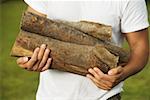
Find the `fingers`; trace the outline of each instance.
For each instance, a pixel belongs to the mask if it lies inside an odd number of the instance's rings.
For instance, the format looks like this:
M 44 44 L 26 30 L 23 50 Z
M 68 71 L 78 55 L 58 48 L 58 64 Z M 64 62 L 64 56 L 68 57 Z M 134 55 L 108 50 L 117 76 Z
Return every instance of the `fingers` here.
M 40 46 L 40 49 L 39 47 L 35 49 L 32 56 L 30 60 L 26 57 L 19 58 L 17 61 L 17 64 L 19 64 L 19 66 L 26 69 L 30 71 L 37 71 L 39 72 L 44 71 L 48 69 L 49 69 L 50 66 L 52 61 L 52 58 L 49 58 L 50 52 L 50 50 L 45 46 L 47 45 L 43 44 Z
M 92 69 L 91 67 L 89 70 L 88 70 L 90 74 L 87 75 L 87 77 L 91 79 L 95 84 L 96 85 L 100 88 L 103 89 L 109 90 L 119 83 L 119 81 L 118 81 L 121 77 L 121 73 L 116 75 L 111 76 L 113 75 L 104 74 L 99 68 L 98 68 L 96 67 Z M 120 69 L 117 70 L 119 70 L 118 73 L 120 72 Z
M 42 68 L 42 71 L 44 71 L 48 69 L 49 69 L 50 66 L 52 61 L 52 58 L 49 58 L 47 61 L 46 65 Z
M 49 69 L 49 67 L 51 64 L 51 59 L 53 58 L 49 58 L 50 52 L 50 50 L 45 46 L 47 45 L 43 44 L 40 46 L 40 50 L 38 54 L 38 62 L 36 63 L 32 69 L 34 71 L 38 71 L 39 72 L 44 71 L 48 69 Z
M 26 66 L 28 70 L 31 70 L 33 66 L 37 61 L 37 59 L 39 51 L 39 47 L 35 49 L 33 54 L 31 58 L 26 64 L 25 66 Z
M 103 80 L 110 81 L 111 79 L 111 78 L 107 76 L 109 75 L 104 74 L 99 68 L 95 67 L 95 68 L 89 70 L 89 71 L 93 76 L 94 74 L 94 77 L 98 80 Z M 90 71 L 91 70 L 93 71 Z
M 45 65 L 49 55 L 50 51 L 49 49 L 46 49 L 46 45 L 44 44 L 43 43 L 40 47 L 40 48 L 37 59 L 37 63 L 33 66 L 32 70 L 35 71 L 36 71 L 40 72 L 42 68 L 43 66 L 44 68 L 44 64 Z
M 102 89 L 107 89 L 108 90 L 108 89 L 111 89 L 111 86 L 113 86 L 111 85 L 110 78 L 107 77 L 100 69 L 96 67 L 92 69 L 91 67 L 88 71 L 90 72 L 90 74 L 92 74 L 92 75 L 88 75 L 88 76 L 91 76 L 89 78 L 92 79 L 93 82 L 96 83 L 96 85 L 98 85 L 98 87 L 101 87 Z M 93 75 L 93 76 L 92 76 Z
M 120 74 L 123 70 L 124 69 L 120 66 L 119 66 L 115 68 L 114 68 L 109 71 L 108 70 L 108 75 L 113 75 Z
M 38 62 L 33 66 L 31 70 L 36 71 L 37 71 L 38 68 L 41 61 L 43 57 L 44 52 L 46 48 L 46 45 L 44 44 L 43 43 L 40 47 L 40 49 L 37 56 L 37 60 Z
M 38 70 L 41 70 L 43 68 L 47 61 L 50 53 L 50 50 L 48 49 L 46 49 L 44 53 L 44 55 L 42 59 L 42 60 L 39 65 Z
M 92 80 L 95 84 L 96 86 L 102 89 L 107 90 L 111 89 L 111 88 L 107 86 L 107 85 L 102 82 L 98 81 L 96 78 L 89 74 L 85 75 Z
M 99 68 L 95 67 L 96 68 L 93 68 L 96 73 L 100 76 L 104 75 L 104 74 Z
M 41 72 L 37 70 L 39 66 L 40 62 L 41 61 L 37 61 L 35 65 L 34 63 L 34 66 L 29 70 L 32 71 L 36 71 Z
M 38 56 L 38 60 L 41 61 L 43 57 L 46 47 L 46 44 L 42 44 L 40 47 L 40 50 Z
M 28 57 L 22 57 L 17 59 L 17 64 L 23 64 L 27 62 L 28 61 Z
M 96 78 L 99 79 L 100 78 L 100 74 L 99 76 L 91 67 L 88 71 Z

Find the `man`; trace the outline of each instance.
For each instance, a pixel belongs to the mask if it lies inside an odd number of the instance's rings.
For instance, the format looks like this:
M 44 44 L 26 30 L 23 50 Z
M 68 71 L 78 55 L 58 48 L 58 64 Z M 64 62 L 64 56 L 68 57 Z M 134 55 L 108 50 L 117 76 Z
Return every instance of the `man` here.
M 113 32 L 112 36 L 112 40 L 116 45 L 121 46 L 123 41 L 123 37 L 125 37 L 130 47 L 131 55 L 128 64 L 125 66 L 120 66 L 109 71 L 108 74 L 105 74 L 97 68 L 91 68 L 87 71 L 91 72 L 85 77 L 71 73 L 54 70 L 49 69 L 53 58 L 49 58 L 50 51 L 45 44 L 42 44 L 41 47 L 37 47 L 32 55 L 31 59 L 26 58 L 28 57 L 18 58 L 17 62 L 19 66 L 28 70 L 41 72 L 40 75 L 40 82 L 39 87 L 37 93 L 37 100 L 120 100 L 119 94 L 122 90 L 123 82 L 124 80 L 142 70 L 146 64 L 148 60 L 149 48 L 148 35 L 148 31 L 147 29 L 149 25 L 147 18 L 147 14 L 145 2 L 144 0 L 106 0 L 108 1 L 103 0 L 99 0 L 95 1 L 91 0 L 85 1 L 67 1 L 59 0 L 61 1 L 53 0 L 46 1 L 38 0 L 24 0 L 29 6 L 28 11 L 44 16 L 51 19 L 58 19 L 72 21 L 77 21 L 84 20 L 102 23 L 107 25 L 111 25 Z

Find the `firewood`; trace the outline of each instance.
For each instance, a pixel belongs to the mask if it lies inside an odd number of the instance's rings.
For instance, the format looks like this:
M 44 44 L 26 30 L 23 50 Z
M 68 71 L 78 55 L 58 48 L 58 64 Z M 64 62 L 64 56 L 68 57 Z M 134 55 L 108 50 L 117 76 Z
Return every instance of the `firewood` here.
M 84 32 L 79 31 L 72 27 L 69 27 L 69 26 L 62 23 L 59 23 L 53 20 L 45 18 L 29 12 L 25 12 L 23 16 L 21 25 L 21 29 L 27 31 L 38 34 L 45 36 L 51 37 L 55 39 L 61 40 L 66 42 L 70 42 L 80 44 L 82 43 L 84 45 L 94 45 L 99 42 L 102 42 L 96 38 L 93 38 L 93 37 L 86 34 L 84 34 Z
M 93 46 L 81 45 L 72 43 L 64 42 L 58 40 L 32 33 L 24 31 L 20 31 L 20 33 L 16 40 L 16 41 L 12 49 L 11 55 L 14 56 L 26 56 L 31 57 L 35 48 L 40 46 L 41 44 L 45 43 L 50 50 L 51 48 L 51 57 L 54 59 L 52 64 L 52 68 L 70 72 L 75 73 L 82 75 L 88 74 L 87 73 L 87 69 L 91 67 L 97 67 L 101 69 L 104 73 L 107 73 L 109 69 L 111 69 L 115 67 L 117 67 L 119 57 L 112 54 L 104 47 L 100 45 Z
M 58 20 L 54 20 L 48 19 L 44 17 L 39 16 L 30 12 L 25 12 L 23 16 L 22 21 L 21 27 L 22 29 L 23 30 L 35 33 L 43 36 L 47 36 L 55 39 L 67 42 L 79 44 L 84 45 L 89 45 L 93 46 L 97 44 L 101 44 L 102 45 L 106 48 L 112 53 L 117 56 L 119 56 L 119 61 L 123 63 L 127 63 L 128 61 L 129 56 L 129 52 L 117 46 L 116 46 L 109 40 L 112 32 L 111 31 L 111 27 L 105 25 L 92 22 L 85 21 L 75 22 L 71 22 Z M 103 39 L 100 38 L 105 38 Z M 86 27 L 87 25 L 87 29 Z M 95 33 L 94 31 L 95 29 Z M 107 35 L 104 35 L 105 34 Z
M 98 23 L 86 21 L 73 22 L 62 20 L 55 20 L 56 22 L 65 24 L 74 28 L 83 32 L 84 32 L 84 33 L 99 39 L 105 41 L 111 41 L 112 29 L 112 27 L 110 26 Z
M 21 30 L 15 42 L 11 52 L 11 56 L 15 56 L 19 57 L 26 56 L 31 57 L 35 48 L 40 46 L 42 44 L 47 44 L 47 47 L 52 51 L 50 56 L 54 59 L 53 60 L 51 68 L 74 73 L 81 75 L 85 75 L 88 73 L 87 69 L 91 67 L 97 67 L 105 73 L 106 73 L 111 69 L 116 67 L 119 65 L 124 65 L 128 62 L 129 56 L 129 52 L 119 47 L 114 45 L 111 41 L 111 35 L 112 31 L 110 26 L 108 26 L 101 24 L 93 22 L 83 21 L 77 22 L 73 22 L 58 20 L 54 20 L 45 18 L 29 12 L 25 12 L 23 16 L 21 26 Z

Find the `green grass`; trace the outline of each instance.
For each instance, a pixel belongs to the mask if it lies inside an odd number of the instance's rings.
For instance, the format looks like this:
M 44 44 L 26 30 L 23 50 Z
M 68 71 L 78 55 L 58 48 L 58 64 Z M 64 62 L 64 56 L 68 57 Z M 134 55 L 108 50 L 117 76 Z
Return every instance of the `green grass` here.
M 12 0 L 12 1 L 7 2 L 2 4 L 2 26 L 2 32 L 0 33 L 1 37 L 0 41 L 1 43 L 2 48 L 1 53 L 0 61 L 2 61 L 1 64 L 0 69 L 1 67 L 1 73 L 3 80 L 2 78 L 1 84 L 1 88 L 0 90 L 2 91 L 1 95 L 1 99 L 4 100 L 33 100 L 35 99 L 35 95 L 38 83 L 38 77 L 37 73 L 33 73 L 23 70 L 16 65 L 16 61 L 15 59 L 10 57 L 10 51 L 14 41 L 15 41 L 15 38 L 19 31 L 19 24 L 22 12 L 26 7 L 26 5 L 22 2 L 20 0 L 20 2 Z
M 1 18 L 1 5 L 0 5 L 0 55 L 1 55 L 1 49 L 2 47 L 1 47 L 2 42 L 1 42 L 1 37 L 3 36 L 1 34 L 2 34 L 2 28 L 1 27 L 2 25 L 1 25 L 2 23 L 1 23 L 1 20 L 2 18 Z M 1 97 L 2 97 L 2 91 L 1 88 L 2 88 L 1 84 L 0 84 L 0 100 L 1 100 Z M 2 76 L 1 73 L 3 72 L 0 70 L 0 82 L 2 82 L 2 77 L 1 76 Z M 0 66 L 2 66 L 1 62 L 2 62 L 1 57 L 0 57 Z M 2 69 L 0 68 L 0 69 Z
M 19 31 L 19 25 L 22 12 L 26 9 L 26 5 L 21 1 L 12 1 L 14 0 L 0 4 L 2 11 L 2 15 L 0 10 L 1 17 L 0 24 L 1 24 L 2 21 L 2 25 L 0 25 L 0 72 L 0 77 L 1 75 L 0 82 L 1 86 L 0 87 L 0 100 L 35 100 L 35 95 L 38 84 L 38 74 L 36 73 L 34 73 L 23 70 L 17 66 L 16 61 L 16 59 L 12 58 L 11 58 L 9 54 L 12 46 Z M 136 75 L 130 78 L 125 82 L 124 91 L 122 95 L 123 100 L 150 100 L 150 84 L 149 86 L 150 80 L 149 76 L 150 74 L 150 70 L 149 65 L 150 67 L 150 61 L 149 63 L 143 71 Z M 123 47 L 128 48 L 127 43 L 125 43 Z

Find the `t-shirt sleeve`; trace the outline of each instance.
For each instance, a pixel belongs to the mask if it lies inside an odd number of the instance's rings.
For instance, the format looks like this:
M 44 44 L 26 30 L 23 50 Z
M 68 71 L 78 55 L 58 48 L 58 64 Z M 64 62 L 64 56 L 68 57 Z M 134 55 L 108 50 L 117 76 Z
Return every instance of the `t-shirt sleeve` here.
M 30 7 L 39 12 L 45 14 L 47 14 L 47 9 L 48 5 L 47 7 L 48 3 L 46 0 L 24 0 Z
M 138 31 L 149 27 L 148 18 L 147 9 L 146 5 L 145 0 L 129 0 L 125 8 L 124 9 L 123 13 L 122 11 L 121 25 L 121 29 L 122 33 L 126 33 Z

